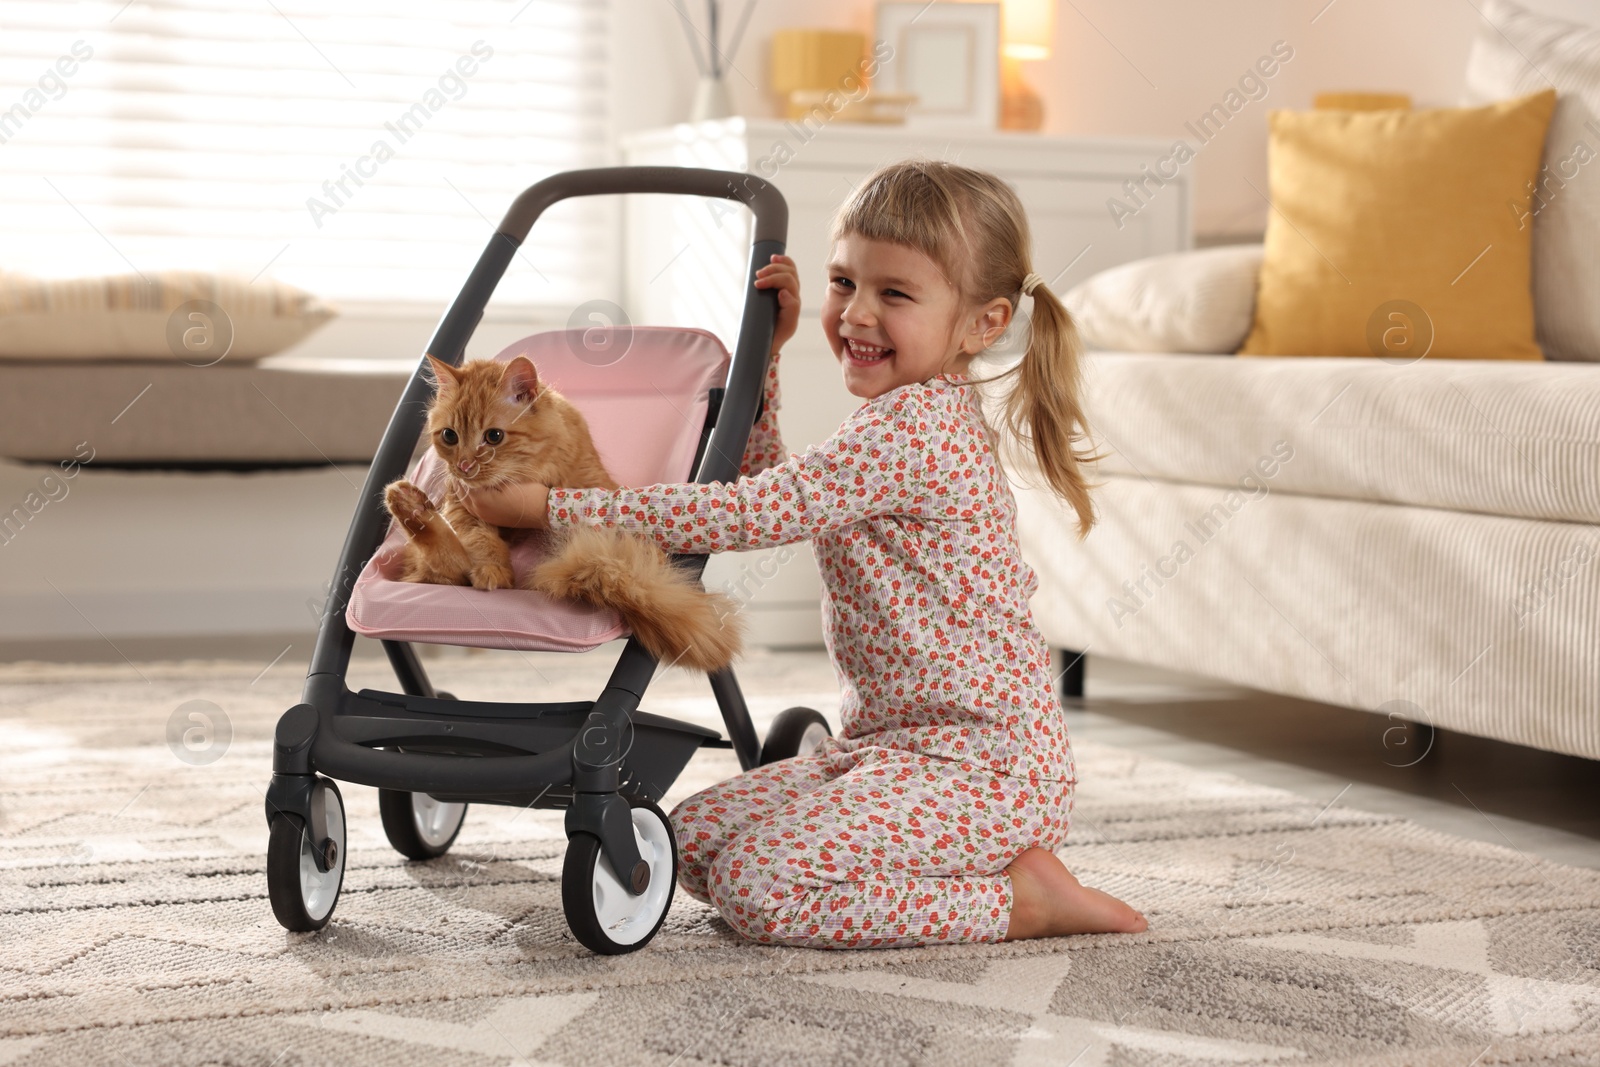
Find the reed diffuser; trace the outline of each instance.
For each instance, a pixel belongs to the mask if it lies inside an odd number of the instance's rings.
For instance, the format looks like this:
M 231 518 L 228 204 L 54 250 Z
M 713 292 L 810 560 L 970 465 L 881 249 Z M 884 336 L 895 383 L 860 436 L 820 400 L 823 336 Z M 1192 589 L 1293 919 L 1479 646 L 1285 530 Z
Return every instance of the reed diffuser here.
M 730 117 L 734 112 L 725 77 L 728 70 L 733 69 L 732 58 L 737 52 L 755 5 L 755 0 L 747 0 L 725 48 L 719 46 L 722 23 L 722 4 L 717 0 L 707 0 L 707 30 L 703 32 L 695 26 L 684 9 L 676 4 L 682 25 L 699 73 L 699 79 L 689 120 L 693 122 Z

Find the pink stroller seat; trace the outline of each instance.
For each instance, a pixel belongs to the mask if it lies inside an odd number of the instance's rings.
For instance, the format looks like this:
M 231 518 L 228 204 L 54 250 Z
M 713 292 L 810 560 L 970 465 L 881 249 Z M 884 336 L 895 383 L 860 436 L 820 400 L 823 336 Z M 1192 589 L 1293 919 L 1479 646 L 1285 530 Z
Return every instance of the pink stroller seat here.
M 698 329 L 657 327 L 606 327 L 545 332 L 517 341 L 493 358 L 503 362 L 520 355 L 530 358 L 541 376 L 583 412 L 605 467 L 622 486 L 689 482 L 713 388 L 721 388 L 729 375 L 730 354 L 714 334 Z M 352 630 L 371 638 L 504 649 L 582 652 L 630 633 L 615 611 L 555 600 L 538 592 L 519 589 L 485 591 L 467 587 L 402 582 L 398 578 L 405 532 L 393 523 L 382 545 L 358 576 L 345 616 Z M 547 556 L 546 538 L 536 532 L 512 541 L 512 567 L 519 580 Z M 438 502 L 445 475 L 435 453 L 429 448 L 415 466 L 409 478 Z

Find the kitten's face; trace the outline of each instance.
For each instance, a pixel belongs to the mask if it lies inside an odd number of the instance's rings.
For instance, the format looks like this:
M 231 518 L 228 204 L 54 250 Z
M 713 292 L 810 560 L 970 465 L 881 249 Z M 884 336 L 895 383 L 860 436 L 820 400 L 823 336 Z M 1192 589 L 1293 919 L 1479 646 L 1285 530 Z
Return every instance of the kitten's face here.
M 439 390 L 430 406 L 427 427 L 431 445 L 453 479 L 472 488 L 496 488 L 533 479 L 532 475 L 559 431 L 559 421 L 533 364 L 523 356 L 505 363 L 488 360 L 469 361 L 458 369 L 429 356 Z

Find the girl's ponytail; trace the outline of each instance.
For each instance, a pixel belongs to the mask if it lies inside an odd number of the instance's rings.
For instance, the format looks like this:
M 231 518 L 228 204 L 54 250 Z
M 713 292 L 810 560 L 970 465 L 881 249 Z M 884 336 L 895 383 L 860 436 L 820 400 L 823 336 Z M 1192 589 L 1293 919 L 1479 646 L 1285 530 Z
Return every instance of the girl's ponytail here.
M 1013 376 L 1017 379 L 1001 400 L 1002 418 L 1012 440 L 1030 443 L 1034 464 L 1052 490 L 1071 506 L 1077 515 L 1079 538 L 1085 537 L 1096 519 L 1083 466 L 1099 459 L 1088 445 L 1087 422 L 1081 404 L 1081 345 L 1075 323 L 1057 295 L 1042 283 L 1033 287 L 1027 349 L 1020 362 L 998 377 Z

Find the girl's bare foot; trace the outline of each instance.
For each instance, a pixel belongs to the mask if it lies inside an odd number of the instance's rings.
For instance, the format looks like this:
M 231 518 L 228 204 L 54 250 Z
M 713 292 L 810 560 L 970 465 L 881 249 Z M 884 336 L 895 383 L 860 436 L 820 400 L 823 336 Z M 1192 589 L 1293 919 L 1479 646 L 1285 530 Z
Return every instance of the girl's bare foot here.
M 1006 940 L 1014 940 L 1082 933 L 1122 932 L 1137 933 L 1147 930 L 1147 922 L 1141 913 L 1106 893 L 1081 885 L 1053 852 L 1039 848 L 1030 848 L 1016 858 L 1006 870 L 1011 879 L 1013 898 Z

